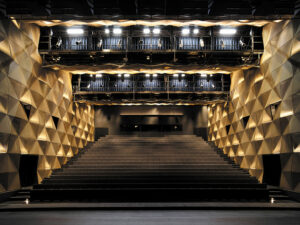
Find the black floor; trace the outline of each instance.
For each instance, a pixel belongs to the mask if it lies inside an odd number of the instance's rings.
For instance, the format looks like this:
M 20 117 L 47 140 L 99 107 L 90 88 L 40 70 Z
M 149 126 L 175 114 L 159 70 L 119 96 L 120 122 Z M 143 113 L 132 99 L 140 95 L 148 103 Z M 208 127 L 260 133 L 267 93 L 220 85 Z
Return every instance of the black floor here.
M 272 211 L 241 211 L 201 210 L 109 210 L 111 211 L 102 210 L 98 211 L 38 211 L 34 212 L 30 211 L 26 212 L 0 212 L 0 225 L 48 225 L 52 224 L 59 225 L 126 225 L 200 225 L 299 225 L 300 217 L 300 211 L 280 211 L 276 210 Z

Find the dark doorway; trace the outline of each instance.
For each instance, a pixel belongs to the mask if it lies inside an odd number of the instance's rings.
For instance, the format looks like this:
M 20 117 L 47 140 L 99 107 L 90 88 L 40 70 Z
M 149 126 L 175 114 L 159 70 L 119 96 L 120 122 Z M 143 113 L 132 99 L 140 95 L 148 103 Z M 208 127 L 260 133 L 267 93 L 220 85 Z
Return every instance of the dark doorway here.
M 183 128 L 182 125 L 182 116 L 164 115 L 159 115 L 155 116 L 151 115 L 132 115 L 128 116 L 122 116 L 121 119 L 121 126 L 120 128 L 122 132 L 181 132 Z
M 280 155 L 275 155 L 271 154 L 273 155 L 263 155 L 263 161 L 264 171 L 263 182 L 264 182 L 270 185 L 279 186 L 280 184 L 281 170 Z
M 38 159 L 38 155 L 21 155 L 20 158 L 19 170 L 20 178 L 20 182 L 22 187 L 30 186 L 34 184 L 37 184 L 37 169 Z

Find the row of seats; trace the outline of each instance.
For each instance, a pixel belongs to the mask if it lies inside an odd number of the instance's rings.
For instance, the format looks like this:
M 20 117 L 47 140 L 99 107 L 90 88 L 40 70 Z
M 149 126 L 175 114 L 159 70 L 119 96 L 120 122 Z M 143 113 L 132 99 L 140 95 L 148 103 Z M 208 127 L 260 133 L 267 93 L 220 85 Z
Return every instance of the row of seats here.
M 223 154 L 210 146 L 201 138 L 191 135 L 172 135 L 160 137 L 149 137 L 127 136 L 109 135 L 92 144 L 80 155 L 71 160 L 67 165 L 53 173 L 51 177 L 46 179 L 40 184 L 34 186 L 31 192 L 31 200 L 38 200 L 96 201 L 107 202 L 186 202 L 209 201 L 239 201 L 243 200 L 250 201 L 268 201 L 268 193 L 264 184 L 260 184 L 255 178 L 250 176 L 245 170 L 241 169 Z

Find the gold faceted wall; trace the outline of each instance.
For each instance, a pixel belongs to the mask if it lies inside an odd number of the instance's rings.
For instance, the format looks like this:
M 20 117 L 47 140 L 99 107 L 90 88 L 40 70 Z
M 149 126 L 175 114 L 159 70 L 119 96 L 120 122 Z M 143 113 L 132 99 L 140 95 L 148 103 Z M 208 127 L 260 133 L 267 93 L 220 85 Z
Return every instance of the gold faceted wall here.
M 20 188 L 19 171 L 20 156 L 25 154 L 38 155 L 38 163 L 37 174 L 39 183 L 44 178 L 49 176 L 53 169 L 59 168 L 65 163 L 90 141 L 93 141 L 94 135 L 94 110 L 92 106 L 76 104 L 72 102 L 72 96 L 71 75 L 67 72 L 62 71 L 42 70 L 41 65 L 42 61 L 38 52 L 39 28 L 34 25 L 24 24 L 9 20 L 0 20 L 0 84 L 0 192 Z
M 232 73 L 231 89 L 230 94 L 231 100 L 224 104 L 215 105 L 209 106 L 209 140 L 214 141 L 216 145 L 237 162 L 243 168 L 248 169 L 251 175 L 255 176 L 262 182 L 264 173 L 262 155 L 273 154 L 280 154 L 281 168 L 282 170 L 280 184 L 283 188 L 300 192 L 300 25 L 299 21 L 285 21 L 278 23 L 272 23 L 263 28 L 264 52 L 261 62 L 260 68 L 245 70 L 240 70 Z

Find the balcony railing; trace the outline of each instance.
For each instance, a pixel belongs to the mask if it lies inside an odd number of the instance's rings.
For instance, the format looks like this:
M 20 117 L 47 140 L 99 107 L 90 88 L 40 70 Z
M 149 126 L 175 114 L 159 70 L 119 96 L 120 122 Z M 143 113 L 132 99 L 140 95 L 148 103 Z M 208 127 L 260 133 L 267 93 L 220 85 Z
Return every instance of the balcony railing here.
M 41 49 L 39 50 L 58 51 L 252 51 L 253 49 L 250 37 L 229 37 L 158 37 L 114 37 L 92 38 L 85 36 L 79 37 L 63 37 L 60 43 L 51 42 L 50 49 Z
M 123 81 L 97 81 L 81 82 L 81 85 L 73 85 L 73 90 L 76 94 L 76 92 L 104 92 L 102 93 L 109 92 L 142 92 L 208 92 L 229 91 L 229 86 L 226 85 L 222 86 L 222 81 L 210 81 L 208 82 L 204 80 L 195 82 L 191 81 L 183 81 L 185 80 L 180 81 L 178 80 L 166 82 L 160 81 L 147 82 L 143 81 L 137 81 L 125 80 Z

